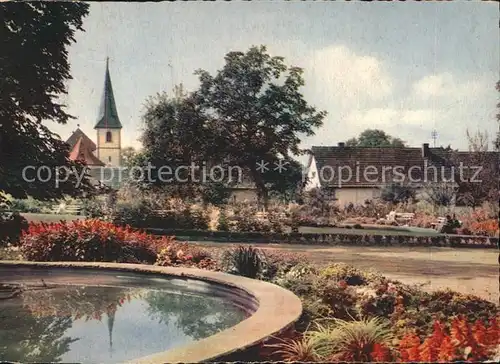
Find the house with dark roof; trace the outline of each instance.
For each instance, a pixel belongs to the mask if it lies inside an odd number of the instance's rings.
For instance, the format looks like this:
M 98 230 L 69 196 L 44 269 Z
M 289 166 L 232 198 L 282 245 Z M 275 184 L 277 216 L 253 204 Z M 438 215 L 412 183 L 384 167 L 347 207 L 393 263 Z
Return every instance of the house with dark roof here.
M 404 183 L 417 188 L 417 193 L 430 184 L 450 184 L 456 187 L 460 187 L 460 182 L 473 181 L 482 181 L 493 178 L 498 180 L 499 152 L 466 152 L 440 148 L 430 148 L 428 143 L 423 144 L 421 148 L 407 147 L 401 148 L 387 147 L 383 148 L 363 147 L 350 147 L 341 142 L 336 146 L 316 146 L 312 148 L 306 171 L 308 182 L 305 189 L 310 190 L 320 188 L 327 191 L 332 200 L 336 200 L 341 205 L 352 204 L 362 204 L 367 200 L 371 200 L 380 197 L 381 188 L 393 182 Z

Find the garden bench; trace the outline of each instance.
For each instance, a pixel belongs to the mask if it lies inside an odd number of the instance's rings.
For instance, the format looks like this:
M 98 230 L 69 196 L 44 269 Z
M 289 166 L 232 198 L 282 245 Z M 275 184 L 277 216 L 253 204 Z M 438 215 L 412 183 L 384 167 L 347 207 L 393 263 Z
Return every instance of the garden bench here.
M 432 228 L 437 228 L 435 227 L 440 226 L 442 225 L 446 222 L 446 218 L 444 217 L 438 217 L 436 222 L 432 222 L 431 225 Z
M 392 211 L 387 215 L 386 216 L 386 220 L 393 222 L 398 220 L 402 220 L 406 222 L 412 221 L 415 216 L 415 214 L 413 213 L 400 213 L 393 211 Z

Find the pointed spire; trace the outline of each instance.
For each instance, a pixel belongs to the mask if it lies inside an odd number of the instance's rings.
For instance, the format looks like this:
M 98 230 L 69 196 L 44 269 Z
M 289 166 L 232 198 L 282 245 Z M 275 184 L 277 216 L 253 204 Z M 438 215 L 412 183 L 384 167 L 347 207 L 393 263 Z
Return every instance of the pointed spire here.
M 101 101 L 101 105 L 97 123 L 94 128 L 96 129 L 101 128 L 110 128 L 121 129 L 122 127 L 118 115 L 112 87 L 111 79 L 109 69 L 109 57 L 106 58 L 106 63 L 105 82 L 104 86 L 103 97 Z
M 115 319 L 116 309 L 108 309 L 107 314 L 108 338 L 109 336 L 109 349 L 112 350 L 112 336 L 114 324 Z

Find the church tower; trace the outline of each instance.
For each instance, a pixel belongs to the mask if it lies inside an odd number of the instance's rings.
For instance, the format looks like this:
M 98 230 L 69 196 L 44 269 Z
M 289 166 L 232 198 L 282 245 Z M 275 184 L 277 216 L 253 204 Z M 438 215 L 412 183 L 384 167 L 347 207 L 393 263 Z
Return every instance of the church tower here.
M 97 148 L 96 153 L 98 159 L 108 166 L 117 167 L 121 166 L 121 132 L 122 126 L 119 119 L 115 102 L 111 81 L 109 69 L 109 58 L 106 61 L 106 67 L 104 91 L 97 123 L 94 128 L 97 132 Z

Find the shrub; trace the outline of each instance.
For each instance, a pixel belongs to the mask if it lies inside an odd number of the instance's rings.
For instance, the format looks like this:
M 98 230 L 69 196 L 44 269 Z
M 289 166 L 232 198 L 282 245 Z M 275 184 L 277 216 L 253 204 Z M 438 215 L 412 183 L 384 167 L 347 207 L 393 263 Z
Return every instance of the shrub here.
M 82 214 L 88 218 L 104 218 L 106 214 L 104 208 L 103 203 L 100 199 L 94 198 L 90 199 L 86 199 L 83 201 Z
M 28 229 L 28 224 L 27 220 L 18 213 L 13 213 L 9 216 L 5 216 L 0 213 L 0 246 L 10 244 L 17 245 L 18 241 L 22 234 L 22 232 Z
M 246 203 L 239 203 L 231 206 L 231 211 L 226 211 L 225 215 L 228 221 L 229 231 L 238 232 L 257 232 L 280 233 L 284 232 L 284 225 L 285 221 L 279 216 L 285 212 L 275 207 L 271 207 L 265 217 L 261 218 L 257 217 L 258 209 L 257 205 Z
M 158 250 L 175 242 L 172 237 L 155 237 L 142 232 L 133 230 L 128 227 L 122 227 L 116 226 L 111 223 L 93 219 L 79 220 L 49 224 L 30 224 L 28 231 L 24 232 L 20 239 L 21 245 L 20 251 L 25 259 L 37 261 L 71 261 L 128 262 L 140 262 L 155 263 Z
M 135 202 L 118 202 L 112 212 L 111 220 L 114 224 L 122 226 L 127 226 L 127 225 L 139 228 L 151 227 L 150 224 L 151 224 L 152 208 L 145 200 L 140 200 Z
M 346 321 L 338 319 L 328 320 L 327 324 L 315 323 L 315 329 L 306 332 L 302 338 L 284 340 L 283 342 L 272 345 L 281 356 L 282 360 L 295 361 L 317 361 L 336 362 L 340 361 L 361 362 L 386 361 L 390 360 L 390 353 L 389 348 L 392 338 L 388 323 L 380 319 L 374 318 L 356 321 Z
M 260 249 L 249 246 L 240 246 L 236 248 L 228 250 L 223 254 L 223 267 L 227 272 L 250 278 L 256 278 L 260 276 L 265 266 L 265 259 L 264 255 Z
M 112 211 L 109 219 L 116 224 L 124 226 L 128 225 L 139 228 L 166 228 L 189 229 L 195 229 L 204 230 L 208 229 L 209 218 L 197 205 L 190 205 L 178 200 L 170 201 L 165 210 L 161 210 L 161 214 L 157 212 L 159 207 L 156 201 L 144 198 L 133 202 L 125 202 L 119 201 Z
M 348 319 L 357 316 L 357 311 L 356 304 L 357 298 L 355 290 L 348 286 L 345 281 L 335 282 L 321 280 L 317 280 L 314 285 L 314 291 L 320 302 L 327 306 L 330 313 L 328 317 L 333 317 L 341 319 Z
M 354 286 L 361 285 L 365 285 L 372 281 L 380 278 L 380 276 L 375 273 L 371 272 L 365 272 L 358 269 L 352 266 L 342 263 L 335 263 L 325 268 L 320 272 L 320 276 L 328 279 L 332 279 L 338 281 L 345 281 L 349 285 Z
M 394 204 L 405 202 L 407 202 L 410 200 L 415 199 L 416 193 L 416 188 L 406 184 L 398 183 L 393 183 L 388 184 L 381 189 L 381 199 L 386 202 Z
M 228 218 L 227 219 L 226 212 L 223 210 L 221 210 L 219 216 L 219 218 L 217 230 L 220 231 L 229 231 L 230 229 Z
M 190 266 L 202 269 L 217 270 L 217 265 L 207 250 L 198 248 L 187 243 L 182 243 L 174 242 L 159 251 L 155 265 L 164 266 Z

